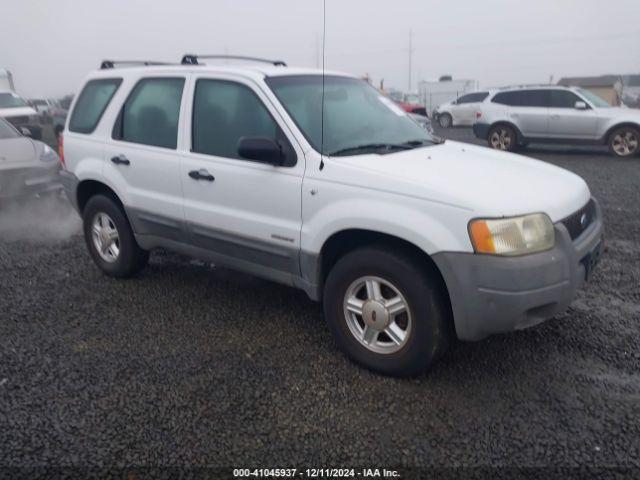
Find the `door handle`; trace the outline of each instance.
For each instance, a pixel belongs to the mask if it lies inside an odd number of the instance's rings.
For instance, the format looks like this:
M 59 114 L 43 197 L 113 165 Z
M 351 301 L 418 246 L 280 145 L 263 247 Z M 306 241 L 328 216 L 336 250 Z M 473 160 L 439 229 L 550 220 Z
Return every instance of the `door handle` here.
M 121 154 L 122 155 L 115 156 L 111 158 L 111 162 L 112 162 L 117 165 L 130 165 L 130 161 L 125 156 Z
M 552 114 L 551 117 L 553 119 L 559 119 L 560 117 L 560 115 L 558 114 Z
M 198 170 L 193 170 L 188 173 L 189 177 L 190 177 L 195 180 L 204 180 L 212 182 L 215 180 L 215 177 L 209 173 L 206 169 L 202 169 Z

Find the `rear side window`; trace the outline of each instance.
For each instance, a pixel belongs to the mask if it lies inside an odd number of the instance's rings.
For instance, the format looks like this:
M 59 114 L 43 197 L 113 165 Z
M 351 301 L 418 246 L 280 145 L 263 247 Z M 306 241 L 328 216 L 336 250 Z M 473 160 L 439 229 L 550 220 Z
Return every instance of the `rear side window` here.
M 114 127 L 113 138 L 129 142 L 166 148 L 175 149 L 177 145 L 179 115 L 184 83 L 184 78 L 147 78 L 139 81 L 134 88 L 123 106 Z
M 69 128 L 70 131 L 80 133 L 90 133 L 94 131 L 109 103 L 122 81 L 122 79 L 101 79 L 89 81 L 85 86 L 79 96 L 70 119 Z
M 549 107 L 549 90 L 539 89 L 541 90 L 523 90 L 504 92 L 500 92 L 493 97 L 492 102 L 511 106 L 530 107 Z
M 481 102 L 488 96 L 488 92 L 479 92 L 475 93 L 469 94 L 463 96 L 458 99 L 456 103 L 458 104 L 473 103 Z
M 241 159 L 237 151 L 237 146 L 241 137 L 248 136 L 255 136 L 266 137 L 277 141 L 279 131 L 277 125 L 257 95 L 249 88 L 241 84 L 219 80 L 204 80 L 197 80 L 194 98 L 192 137 L 192 151 L 200 153 L 235 159 Z

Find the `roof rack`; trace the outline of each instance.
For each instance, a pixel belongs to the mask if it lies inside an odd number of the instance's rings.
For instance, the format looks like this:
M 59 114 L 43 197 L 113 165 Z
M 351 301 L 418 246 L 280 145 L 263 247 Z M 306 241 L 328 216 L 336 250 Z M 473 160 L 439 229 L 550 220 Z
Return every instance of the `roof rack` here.
M 273 60 L 247 56 L 225 55 L 203 55 L 187 54 L 182 57 L 181 64 L 186 65 L 199 65 L 198 59 L 220 59 L 243 60 L 259 62 L 273 64 L 271 65 L 285 67 L 287 66 L 285 62 L 280 60 Z
M 100 65 L 100 69 L 111 69 L 116 68 L 116 65 L 144 66 L 163 65 L 172 65 L 166 62 L 148 61 L 127 61 L 107 60 L 103 60 Z

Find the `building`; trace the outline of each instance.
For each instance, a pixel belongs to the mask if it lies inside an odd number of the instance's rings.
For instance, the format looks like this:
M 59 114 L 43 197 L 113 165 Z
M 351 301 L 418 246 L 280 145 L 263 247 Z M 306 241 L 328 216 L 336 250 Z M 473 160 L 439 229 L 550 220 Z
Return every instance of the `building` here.
M 558 81 L 558 85 L 579 87 L 589 91 L 599 96 L 613 106 L 618 106 L 621 104 L 622 90 L 622 80 L 620 75 L 603 75 L 594 77 L 568 77 L 562 78 Z

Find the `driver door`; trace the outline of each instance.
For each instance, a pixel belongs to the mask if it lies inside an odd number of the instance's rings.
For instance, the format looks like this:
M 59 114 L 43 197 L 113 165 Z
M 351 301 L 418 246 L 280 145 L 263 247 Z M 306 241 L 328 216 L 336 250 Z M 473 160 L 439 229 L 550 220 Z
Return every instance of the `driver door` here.
M 241 268 L 289 284 L 291 275 L 299 274 L 298 260 L 301 225 L 301 189 L 304 170 L 304 155 L 279 115 L 262 91 L 243 79 L 214 77 L 204 74 L 193 77 L 190 87 L 190 103 L 185 142 L 190 148 L 183 158 L 181 164 L 185 216 L 191 244 L 216 254 L 220 263 Z M 279 166 L 242 159 L 236 150 L 241 137 L 268 137 L 287 145 L 296 160 L 292 166 Z

